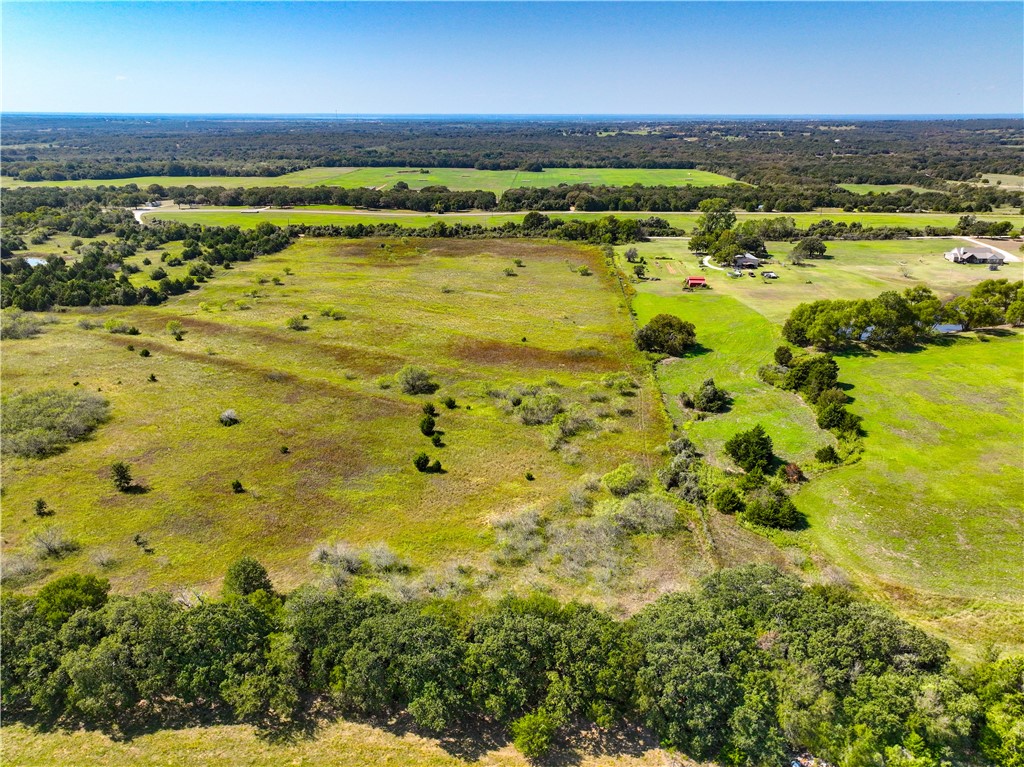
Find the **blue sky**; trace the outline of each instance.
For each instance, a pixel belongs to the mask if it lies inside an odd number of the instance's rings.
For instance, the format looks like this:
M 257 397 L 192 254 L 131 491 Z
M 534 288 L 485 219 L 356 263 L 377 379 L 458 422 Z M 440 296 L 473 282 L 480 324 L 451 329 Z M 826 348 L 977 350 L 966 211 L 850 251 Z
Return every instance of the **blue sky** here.
M 1024 4 L 1018 3 L 243 3 L 3 3 L 2 109 L 10 111 L 193 113 L 576 114 L 940 114 L 1020 113 L 1024 106 Z

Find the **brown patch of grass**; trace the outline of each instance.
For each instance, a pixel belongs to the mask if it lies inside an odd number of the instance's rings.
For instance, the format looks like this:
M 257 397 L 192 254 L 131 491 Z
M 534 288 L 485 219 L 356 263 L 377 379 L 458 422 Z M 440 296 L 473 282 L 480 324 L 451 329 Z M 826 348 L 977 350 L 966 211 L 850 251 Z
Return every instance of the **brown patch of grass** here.
M 617 360 L 608 357 L 596 348 L 572 349 L 557 351 L 542 349 L 523 344 L 517 344 L 488 339 L 458 337 L 449 344 L 449 351 L 454 356 L 469 363 L 492 366 L 513 366 L 517 368 L 563 368 L 580 372 L 605 372 L 618 369 L 622 366 Z

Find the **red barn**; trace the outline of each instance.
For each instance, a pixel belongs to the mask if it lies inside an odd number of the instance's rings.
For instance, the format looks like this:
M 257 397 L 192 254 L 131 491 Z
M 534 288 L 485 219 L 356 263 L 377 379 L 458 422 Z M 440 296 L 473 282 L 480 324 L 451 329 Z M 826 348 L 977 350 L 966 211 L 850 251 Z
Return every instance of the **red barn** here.
M 706 288 L 708 287 L 707 283 L 706 278 L 702 277 L 687 277 L 686 282 L 686 286 L 689 290 L 697 287 Z

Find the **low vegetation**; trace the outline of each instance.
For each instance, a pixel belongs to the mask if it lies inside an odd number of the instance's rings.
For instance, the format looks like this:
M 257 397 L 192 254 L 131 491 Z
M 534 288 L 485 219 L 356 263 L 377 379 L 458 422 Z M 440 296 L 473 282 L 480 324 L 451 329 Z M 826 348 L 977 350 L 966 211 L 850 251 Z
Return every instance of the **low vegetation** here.
M 34 458 L 43 458 L 61 451 L 73 443 L 87 438 L 97 427 L 108 419 L 110 414 L 108 401 L 97 395 L 79 391 L 51 390 L 14 394 L 3 397 L 2 446 L 4 455 Z

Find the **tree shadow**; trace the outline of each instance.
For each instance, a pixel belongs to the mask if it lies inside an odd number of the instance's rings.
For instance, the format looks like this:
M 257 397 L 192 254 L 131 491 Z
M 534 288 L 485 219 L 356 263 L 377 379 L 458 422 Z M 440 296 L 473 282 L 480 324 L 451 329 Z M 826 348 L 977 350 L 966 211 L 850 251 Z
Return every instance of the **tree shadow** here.
M 142 495 L 150 492 L 151 488 L 140 483 L 134 483 L 121 492 L 131 495 Z

